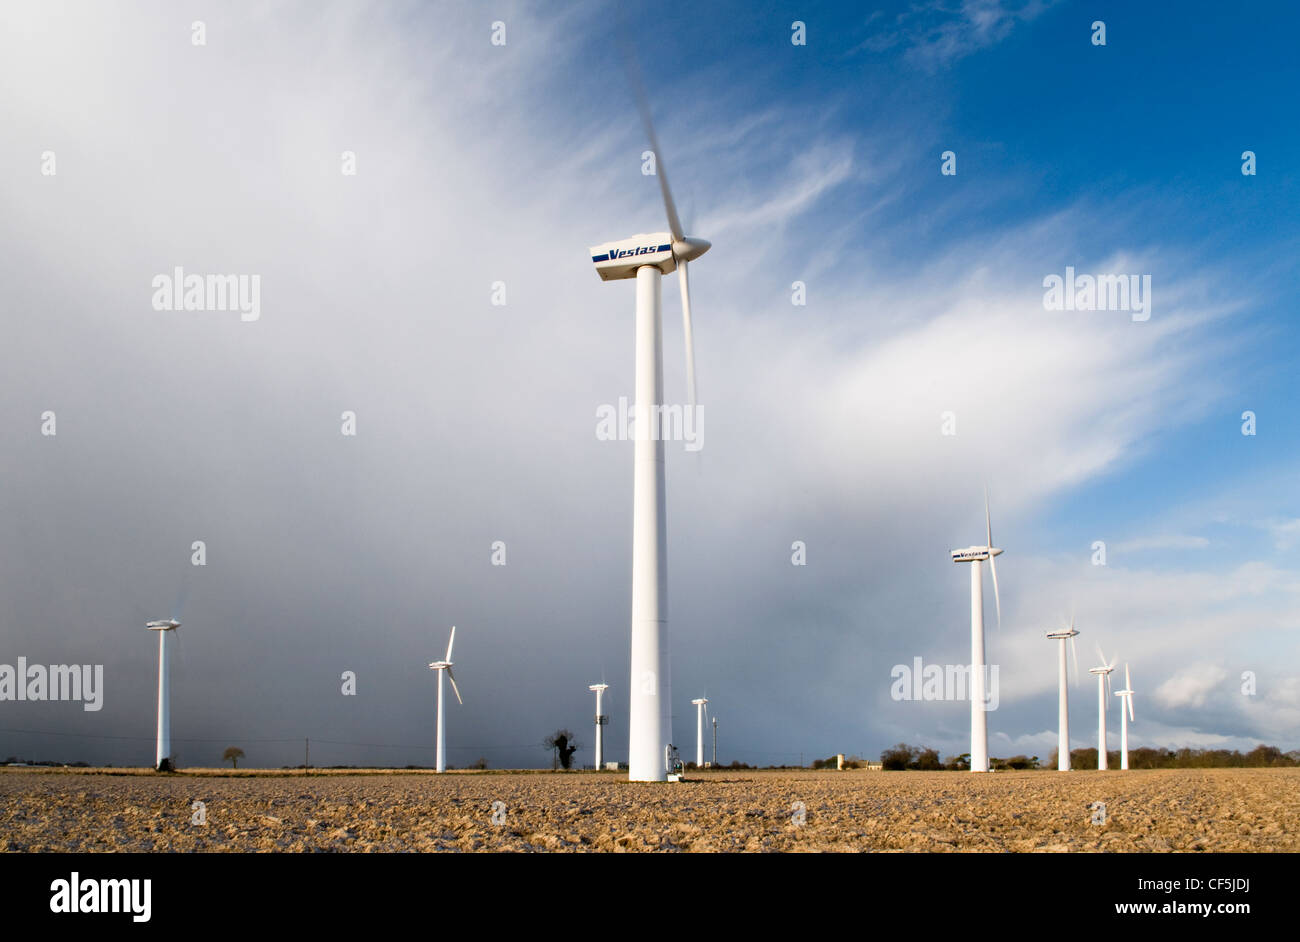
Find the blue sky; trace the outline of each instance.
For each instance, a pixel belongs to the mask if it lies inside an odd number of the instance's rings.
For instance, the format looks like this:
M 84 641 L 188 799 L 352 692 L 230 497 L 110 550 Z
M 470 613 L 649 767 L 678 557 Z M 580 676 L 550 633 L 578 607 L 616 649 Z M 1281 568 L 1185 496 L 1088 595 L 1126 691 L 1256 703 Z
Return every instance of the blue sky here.
M 0 560 L 1 661 L 105 663 L 106 708 L 90 715 L 71 704 L 0 704 L 0 727 L 69 734 L 0 733 L 0 752 L 130 763 L 151 757 L 153 660 L 141 623 L 172 603 L 194 538 L 209 542 L 210 565 L 191 573 L 174 724 L 183 763 L 214 764 L 200 740 L 289 740 L 246 747 L 251 765 L 296 763 L 301 736 L 379 746 L 322 748 L 320 762 L 431 762 L 431 661 L 454 623 L 466 708 L 448 718 L 452 762 L 543 763 L 532 743 L 561 724 L 586 733 L 591 683 L 607 677 L 611 755 L 625 748 L 630 447 L 593 436 L 595 409 L 631 393 L 631 288 L 595 277 L 586 247 L 665 225 L 619 48 L 619 18 L 602 5 L 311 4 L 225 9 L 155 3 L 125 7 L 13 5 L 0 50 L 0 191 L 7 308 L 23 312 L 3 353 L 3 517 L 12 523 Z M 1055 743 L 1054 652 L 1041 636 L 1073 611 L 1087 668 L 1096 642 L 1134 665 L 1137 745 L 1300 746 L 1300 669 L 1295 642 L 1300 591 L 1294 319 L 1297 181 L 1295 10 L 1287 4 L 1181 5 L 965 2 L 902 4 L 626 4 L 673 187 L 691 228 L 715 246 L 691 271 L 701 395 L 707 417 L 703 459 L 669 448 L 670 627 L 677 738 L 693 747 L 692 698 L 706 691 L 720 720 L 720 758 L 764 762 L 881 749 L 900 740 L 965 752 L 965 705 L 891 701 L 893 664 L 960 662 L 968 645 L 967 573 L 947 553 L 982 538 L 982 487 L 990 487 L 1004 609 L 997 630 L 986 584 L 989 661 L 1001 664 L 1002 703 L 990 720 L 992 754 L 1049 754 Z M 263 276 L 260 321 L 150 310 L 148 279 L 176 266 Z M 1153 315 L 1044 310 L 1042 280 L 1065 270 L 1152 275 Z M 685 395 L 676 286 L 663 285 L 668 396 Z M 1091 686 L 1076 691 L 1073 746 L 1093 742 Z M 355 441 L 338 436 L 341 409 L 361 416 Z M 57 440 L 37 434 L 43 409 L 59 413 Z M 340 671 L 358 671 L 359 697 L 339 696 Z M 45 148 L 58 152 L 57 177 L 35 171 Z M 509 566 L 487 565 L 495 539 L 509 545 Z M 340 151 L 357 153 L 357 176 L 339 175 Z M 207 21 L 208 45 L 189 43 L 192 20 Z M 790 566 L 792 541 L 808 544 L 808 566 Z M 507 22 L 505 47 L 488 42 L 493 19 Z M 1242 150 L 1256 151 L 1258 175 L 1240 174 Z M 1257 413 L 1258 435 L 1240 435 L 1242 411 Z M 942 151 L 957 153 L 957 176 L 940 175 Z M 807 46 L 790 45 L 793 20 L 807 23 Z M 498 279 L 510 289 L 503 309 L 487 300 Z M 1259 675 L 1254 697 L 1239 693 L 1243 670 Z M 942 412 L 957 414 L 957 436 L 940 435 Z M 1092 21 L 1106 22 L 1106 47 L 1090 43 Z M 807 306 L 791 305 L 793 281 L 807 284 Z M 1107 566 L 1091 565 L 1095 540 L 1107 543 Z

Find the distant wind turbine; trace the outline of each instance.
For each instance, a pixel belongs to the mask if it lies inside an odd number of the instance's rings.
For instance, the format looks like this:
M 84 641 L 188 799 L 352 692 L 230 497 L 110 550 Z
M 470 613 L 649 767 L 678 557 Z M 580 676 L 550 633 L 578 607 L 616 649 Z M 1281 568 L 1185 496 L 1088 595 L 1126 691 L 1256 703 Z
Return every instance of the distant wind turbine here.
M 608 717 L 602 713 L 602 694 L 610 685 L 603 683 L 590 685 L 588 689 L 596 692 L 595 737 L 595 767 L 598 772 L 603 768 L 603 726 L 608 724 Z
M 708 698 L 699 698 L 691 701 L 697 708 L 697 751 L 696 768 L 704 768 L 704 734 L 705 716 L 707 712 Z
M 1074 627 L 1073 617 L 1068 629 L 1046 633 L 1049 639 L 1059 640 L 1058 701 L 1058 771 L 1070 771 L 1070 760 L 1068 706 L 1067 661 L 1065 642 L 1069 640 L 1073 662 L 1076 686 L 1078 682 L 1078 662 L 1074 639 L 1079 633 Z
M 452 626 L 445 658 L 429 664 L 429 668 L 437 672 L 438 679 L 437 698 L 436 772 L 441 773 L 445 772 L 445 741 L 443 677 L 445 672 L 460 705 L 464 705 L 452 671 L 452 654 L 456 626 Z
M 146 624 L 147 629 L 158 632 L 159 642 L 156 751 L 155 770 L 160 771 L 175 771 L 171 758 L 169 702 L 170 698 L 169 685 L 170 664 L 168 655 L 167 634 L 180 628 L 181 622 L 174 617 L 166 620 L 151 621 Z
M 1106 720 L 1107 696 L 1110 686 L 1109 675 L 1114 669 L 1116 660 L 1106 661 L 1104 654 L 1098 644 L 1097 653 L 1102 663 L 1100 667 L 1091 668 L 1089 672 L 1098 676 L 1099 709 L 1098 730 L 1099 743 L 1098 752 L 1098 770 L 1108 770 L 1108 763 L 1106 739 Z
M 1002 549 L 993 547 L 990 521 L 987 490 L 985 496 L 986 522 L 986 544 L 951 551 L 953 562 L 971 562 L 971 743 L 970 772 L 988 772 L 985 659 L 982 583 L 982 561 L 986 559 L 990 562 L 998 621 L 1000 627 L 1000 597 L 994 557 L 1003 553 Z
M 1133 696 L 1134 692 L 1132 688 L 1128 662 L 1125 664 L 1125 689 L 1115 692 L 1115 695 L 1121 697 L 1121 770 L 1129 770 L 1128 741 L 1128 722 L 1134 718 L 1133 711 Z

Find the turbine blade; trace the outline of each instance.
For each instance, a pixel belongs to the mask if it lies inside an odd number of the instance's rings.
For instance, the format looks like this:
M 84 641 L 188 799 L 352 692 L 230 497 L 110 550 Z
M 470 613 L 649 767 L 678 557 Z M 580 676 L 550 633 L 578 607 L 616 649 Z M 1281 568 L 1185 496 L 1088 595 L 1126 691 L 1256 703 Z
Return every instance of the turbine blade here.
M 1000 597 L 999 587 L 996 569 L 995 557 L 990 553 L 989 557 L 990 567 L 995 595 L 995 604 L 997 615 L 997 622 L 1000 630 L 1001 624 Z
M 1125 698 L 1127 703 L 1130 721 L 1131 722 L 1135 721 L 1135 718 L 1133 708 L 1133 696 L 1131 692 Z
M 1129 664 L 1126 662 L 1125 670 L 1126 676 L 1125 689 L 1131 689 L 1131 681 L 1129 668 Z
M 998 628 L 1001 628 L 1000 595 L 996 569 L 995 557 L 993 553 L 993 544 L 991 536 L 991 519 L 989 511 L 988 494 L 986 485 L 985 490 L 986 530 L 987 548 L 989 552 L 990 567 L 995 595 L 995 604 L 997 615 Z
M 190 592 L 190 585 L 188 577 L 182 580 L 182 585 L 179 590 L 170 615 L 171 619 L 179 621 L 182 617 Z
M 655 157 L 655 169 L 665 207 L 670 230 L 674 242 L 680 241 L 684 234 L 671 192 L 666 172 L 665 164 L 652 119 L 648 100 L 633 53 L 629 47 L 626 51 L 628 59 L 627 69 L 643 125 Z
M 687 378 L 689 404 L 693 412 L 697 402 L 695 367 L 695 358 L 691 314 L 688 273 L 688 263 L 684 260 L 679 263 L 679 279 L 681 290 Z
M 986 546 L 991 550 L 993 546 L 991 535 L 991 520 L 989 508 L 987 485 L 984 492 L 986 515 L 986 537 L 987 541 Z
M 1075 636 L 1071 635 L 1070 639 L 1073 669 L 1074 682 L 1075 686 L 1079 686 L 1079 668 L 1077 656 L 1077 649 L 1075 643 Z
M 443 660 L 450 662 L 452 659 L 452 651 L 454 643 L 455 630 L 455 626 L 452 626 L 446 656 Z
M 459 703 L 463 706 L 463 701 L 454 677 L 454 674 L 449 666 L 446 670 L 447 675 Z

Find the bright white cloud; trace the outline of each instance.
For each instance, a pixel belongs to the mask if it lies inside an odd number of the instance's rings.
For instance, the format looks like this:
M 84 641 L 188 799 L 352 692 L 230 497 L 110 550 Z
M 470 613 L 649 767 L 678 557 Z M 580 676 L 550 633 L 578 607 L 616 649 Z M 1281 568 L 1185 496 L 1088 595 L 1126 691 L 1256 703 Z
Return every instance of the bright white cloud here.
M 1223 684 L 1228 675 L 1224 668 L 1216 664 L 1199 664 L 1186 669 L 1162 683 L 1154 692 L 1156 699 L 1165 706 L 1174 709 L 1181 707 L 1200 707 L 1205 705 L 1208 696 Z

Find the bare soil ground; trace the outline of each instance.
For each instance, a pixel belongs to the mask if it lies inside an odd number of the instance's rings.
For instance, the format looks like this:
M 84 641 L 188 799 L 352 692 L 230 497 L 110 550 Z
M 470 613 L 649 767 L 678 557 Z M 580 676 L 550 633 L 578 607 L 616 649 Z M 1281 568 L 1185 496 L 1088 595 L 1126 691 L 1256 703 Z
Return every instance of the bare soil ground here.
M 202 770 L 173 775 L 123 774 L 123 770 L 2 770 L 0 774 L 0 851 L 317 851 L 380 852 L 403 851 L 804 852 L 808 851 L 1035 852 L 1300 851 L 1300 769 L 1031 772 L 987 774 L 895 772 L 698 772 L 686 783 L 656 785 L 628 783 L 624 773 L 285 773 Z M 206 823 L 195 823 L 195 801 L 202 801 Z

